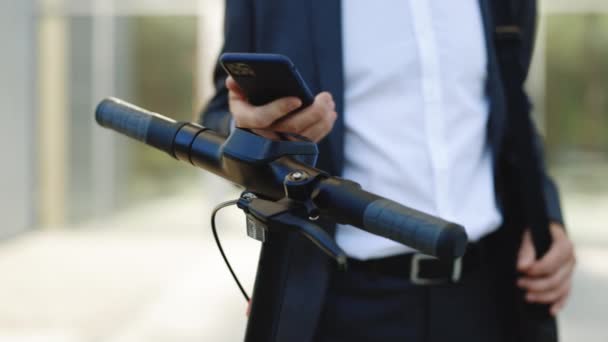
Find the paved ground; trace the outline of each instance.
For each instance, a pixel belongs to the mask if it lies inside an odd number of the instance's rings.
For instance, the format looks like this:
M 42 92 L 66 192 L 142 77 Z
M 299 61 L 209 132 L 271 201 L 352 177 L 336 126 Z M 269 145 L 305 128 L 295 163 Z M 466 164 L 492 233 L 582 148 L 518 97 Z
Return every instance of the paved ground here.
M 0 244 L 0 342 L 158 342 L 241 341 L 245 327 L 244 302 L 224 267 L 211 237 L 207 220 L 211 205 L 196 194 L 186 194 L 179 197 L 147 204 L 104 220 L 70 228 L 39 231 Z M 580 218 L 582 228 L 572 234 L 579 242 L 579 269 L 572 301 L 561 318 L 564 341 L 608 342 L 608 332 L 605 327 L 608 322 L 608 233 L 596 221 L 608 215 L 608 201 L 593 200 L 592 220 L 580 209 L 589 210 L 589 206 L 579 201 L 588 199 L 570 196 L 566 205 L 574 218 Z M 246 237 L 242 228 L 243 218 L 236 209 L 220 216 L 220 226 L 228 253 L 247 288 L 251 288 L 257 260 L 258 243 Z M 223 193 L 220 188 L 212 188 L 207 184 L 208 193 Z

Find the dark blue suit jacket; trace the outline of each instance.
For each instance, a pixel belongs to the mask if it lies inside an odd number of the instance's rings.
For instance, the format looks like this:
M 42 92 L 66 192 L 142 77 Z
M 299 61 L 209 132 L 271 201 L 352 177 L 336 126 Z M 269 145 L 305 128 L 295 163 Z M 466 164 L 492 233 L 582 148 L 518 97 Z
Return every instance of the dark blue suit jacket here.
M 246 52 L 277 53 L 289 56 L 298 68 L 313 92 L 330 91 L 336 102 L 338 118 L 332 131 L 319 145 L 320 153 L 318 166 L 334 175 L 341 175 L 344 158 L 344 102 L 343 98 L 344 86 L 341 29 L 341 2 L 337 0 L 227 0 L 224 52 Z M 494 47 L 495 24 L 491 0 L 479 0 L 483 16 L 488 58 L 487 91 L 491 104 L 488 128 L 488 141 L 493 151 L 497 197 L 505 218 L 505 230 L 511 229 L 512 243 L 501 243 L 500 249 L 508 256 L 507 262 L 513 265 L 519 236 L 525 223 L 519 214 L 519 197 L 525 195 L 512 190 L 516 181 L 509 169 L 517 160 L 504 142 L 507 128 L 506 100 Z M 314 330 L 325 292 L 327 280 L 327 260 L 306 241 L 295 236 L 290 242 L 292 246 L 291 274 L 287 282 L 278 336 L 279 340 L 294 341 L 307 341 L 311 339 L 310 332 Z M 216 94 L 202 113 L 202 125 L 228 135 L 230 122 L 227 93 L 224 83 L 226 76 L 222 69 L 218 67 L 215 73 Z M 534 1 L 523 1 L 528 4 L 521 13 L 521 26 L 523 47 L 520 62 L 527 66 L 530 62 L 533 44 L 536 12 Z M 562 222 L 559 200 L 555 185 L 545 173 L 544 177 L 546 213 L 538 213 L 547 216 L 554 221 Z M 540 141 L 535 158 L 543 159 Z

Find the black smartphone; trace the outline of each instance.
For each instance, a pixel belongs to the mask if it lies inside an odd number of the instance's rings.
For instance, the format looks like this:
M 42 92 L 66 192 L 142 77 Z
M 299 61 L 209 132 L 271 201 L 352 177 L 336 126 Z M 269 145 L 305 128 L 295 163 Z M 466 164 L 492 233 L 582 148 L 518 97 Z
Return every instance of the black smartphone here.
M 293 63 L 287 56 L 276 54 L 244 53 L 225 53 L 220 56 L 220 63 L 226 72 L 233 78 L 243 91 L 251 104 L 258 106 L 263 105 L 283 97 L 298 97 L 302 102 L 302 108 L 309 106 L 314 102 L 314 97 Z

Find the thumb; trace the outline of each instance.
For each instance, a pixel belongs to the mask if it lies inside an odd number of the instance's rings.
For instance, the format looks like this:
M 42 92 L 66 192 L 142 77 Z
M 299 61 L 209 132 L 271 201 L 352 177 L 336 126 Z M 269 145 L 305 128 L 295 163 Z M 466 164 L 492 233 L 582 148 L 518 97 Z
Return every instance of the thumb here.
M 518 271 L 523 272 L 529 269 L 533 264 L 536 258 L 536 254 L 533 245 L 530 231 L 527 228 L 524 232 L 521 245 L 519 250 L 517 267 Z
M 226 78 L 225 84 L 226 88 L 230 91 L 229 92 L 237 98 L 241 100 L 246 100 L 247 98 L 246 94 L 244 92 L 235 80 L 230 76 Z

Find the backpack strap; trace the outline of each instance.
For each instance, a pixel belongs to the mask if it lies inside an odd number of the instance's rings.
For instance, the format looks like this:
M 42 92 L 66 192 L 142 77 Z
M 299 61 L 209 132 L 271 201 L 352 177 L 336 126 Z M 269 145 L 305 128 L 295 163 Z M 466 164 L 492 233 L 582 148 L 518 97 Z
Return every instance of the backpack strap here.
M 521 205 L 525 221 L 530 229 L 535 247 L 537 258 L 541 258 L 550 248 L 552 240 L 549 228 L 549 221 L 544 194 L 544 169 L 536 138 L 537 134 L 531 119 L 531 105 L 524 89 L 524 84 L 528 74 L 535 20 L 529 16 L 536 15 L 536 0 L 491 0 L 495 26 L 494 36 L 496 52 L 504 90 L 507 116 L 506 125 L 505 146 L 513 160 L 511 166 L 518 185 Z M 522 304 L 520 317 L 523 341 L 550 342 L 558 342 L 556 321 L 549 313 L 548 305 Z
M 531 52 L 526 50 L 524 39 L 532 40 L 533 30 L 532 24 L 524 23 L 525 15 L 522 10 L 522 4 L 534 2 L 529 0 L 493 0 L 495 20 L 495 47 L 505 96 L 507 118 L 506 127 L 505 145 L 514 160 L 513 165 L 517 172 L 517 182 L 521 188 L 521 198 L 526 222 L 532 231 L 536 251 L 539 258 L 546 253 L 551 244 L 551 237 L 548 230 L 549 222 L 544 195 L 544 170 L 536 143 L 536 131 L 530 115 L 531 107 L 528 97 L 524 90 L 524 84 L 526 80 L 529 66 L 529 56 Z

